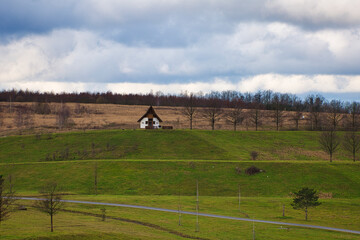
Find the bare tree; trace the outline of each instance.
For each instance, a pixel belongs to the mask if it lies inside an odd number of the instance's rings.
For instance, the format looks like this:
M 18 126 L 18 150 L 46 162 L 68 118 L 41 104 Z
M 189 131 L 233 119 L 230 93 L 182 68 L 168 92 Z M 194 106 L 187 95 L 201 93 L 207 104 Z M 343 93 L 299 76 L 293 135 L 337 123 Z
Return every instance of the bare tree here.
M 50 217 L 51 228 L 51 232 L 53 232 L 53 219 L 54 215 L 56 215 L 63 205 L 63 202 L 61 201 L 62 197 L 62 194 L 58 192 L 56 183 L 50 183 L 46 185 L 45 185 L 41 192 L 43 195 L 41 196 L 45 199 L 36 201 L 35 206 L 37 208 L 41 211 L 49 215 Z
M 192 93 L 190 93 L 189 96 L 185 95 L 186 96 L 186 100 L 185 105 L 181 110 L 181 113 L 186 116 L 189 120 L 190 128 L 191 131 L 193 127 L 193 120 L 197 112 L 197 106 L 196 108 L 197 100 L 196 96 Z
M 2 175 L 0 175 L 0 224 L 7 219 L 10 215 L 13 209 L 12 208 L 13 203 L 14 205 L 15 200 L 13 191 L 6 192 L 5 187 L 5 183 L 4 185 L 5 180 L 4 180 Z
M 343 107 L 343 103 L 341 101 L 335 100 L 333 100 L 328 104 L 327 109 L 328 111 L 327 118 L 329 122 L 329 125 L 335 130 L 338 126 L 340 122 L 343 118 L 343 114 L 341 112 Z
M 61 103 L 61 105 L 57 112 L 57 123 L 59 128 L 61 129 L 67 125 L 70 117 L 70 111 L 68 107 L 65 104 Z
M 241 124 L 245 118 L 246 115 L 245 114 L 243 110 L 243 106 L 242 101 L 241 101 L 238 99 L 234 99 L 230 104 L 230 108 L 225 115 L 227 121 L 233 125 L 233 128 L 235 132 L 237 128 L 237 125 Z
M 322 149 L 324 151 L 329 154 L 330 158 L 330 162 L 332 162 L 332 159 L 333 155 L 338 149 L 340 142 L 339 138 L 336 132 L 332 128 L 330 131 L 326 131 L 321 133 L 319 137 L 319 142 Z
M 27 127 L 31 127 L 33 124 L 33 118 L 30 109 L 29 109 L 25 106 L 21 107 L 19 107 L 16 112 L 16 114 L 14 120 L 15 124 L 17 128 Z
M 348 105 L 348 111 L 350 114 L 350 128 L 354 131 L 359 127 L 360 117 L 360 104 L 354 101 L 354 102 L 351 103 L 349 107 Z
M 294 105 L 294 109 L 295 111 L 290 115 L 291 121 L 292 119 L 295 123 L 295 129 L 298 130 L 299 130 L 299 124 L 300 120 L 304 118 L 303 111 L 304 110 L 303 105 L 301 101 L 302 100 L 295 99 L 293 105 Z
M 220 120 L 221 117 L 223 113 L 222 105 L 220 100 L 215 96 L 214 95 L 210 95 L 209 99 L 209 103 L 208 107 L 204 108 L 202 111 L 202 115 L 205 119 L 209 120 L 211 125 L 213 131 L 215 128 L 215 123 Z
M 344 149 L 351 153 L 353 157 L 353 160 L 355 163 L 357 154 L 360 150 L 360 136 L 355 132 L 357 131 L 353 131 L 349 132 L 344 135 L 343 144 Z
M 298 130 L 299 130 L 299 123 L 301 119 L 303 119 L 304 116 L 302 112 L 300 111 L 295 111 L 297 112 L 293 112 L 290 116 L 292 121 L 293 120 L 295 123 L 295 129 Z
M 284 107 L 279 94 L 274 94 L 272 101 L 272 104 L 273 110 L 270 115 L 271 115 L 272 118 L 276 125 L 276 130 L 278 131 L 280 126 L 282 126 L 283 120 L 284 122 L 285 114 Z
M 320 95 L 315 95 L 317 96 L 311 95 L 309 96 L 308 96 L 305 103 L 310 113 L 311 121 L 311 128 L 312 130 L 316 130 L 319 129 L 321 122 L 321 112 L 323 109 L 323 104 L 325 100 L 325 98 Z
M 311 129 L 312 130 L 316 130 L 320 129 L 320 128 L 322 121 L 321 115 L 320 112 L 314 111 L 315 112 L 310 112 Z
M 262 125 L 262 121 L 264 117 L 264 115 L 262 111 L 258 108 L 254 108 L 256 109 L 250 109 L 247 115 L 249 121 L 255 126 L 255 130 L 257 131 L 258 130 L 258 126 L 260 126 Z

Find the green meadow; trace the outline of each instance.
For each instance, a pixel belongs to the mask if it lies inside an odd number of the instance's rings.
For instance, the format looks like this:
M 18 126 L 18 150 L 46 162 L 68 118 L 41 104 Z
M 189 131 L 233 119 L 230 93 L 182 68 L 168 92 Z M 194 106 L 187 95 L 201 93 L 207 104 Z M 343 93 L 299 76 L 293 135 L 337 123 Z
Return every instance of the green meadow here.
M 2 163 L 31 162 L 94 159 L 165 159 L 188 160 L 251 160 L 250 152 L 255 151 L 259 154 L 258 160 L 328 160 L 328 156 L 321 150 L 318 142 L 319 132 L 293 131 L 262 131 L 256 132 L 252 131 L 240 132 L 225 131 L 177 130 L 173 131 L 159 130 L 101 130 L 97 131 L 75 132 L 56 134 L 43 134 L 23 136 L 12 136 L 0 138 L 0 158 Z M 341 149 L 335 154 L 335 160 L 351 160 L 351 155 Z
M 122 203 L 176 209 L 181 202 L 182 210 L 195 211 L 196 180 L 199 184 L 200 202 L 200 212 L 231 216 L 326 226 L 356 230 L 360 230 L 360 162 L 352 162 L 350 154 L 341 149 L 335 154 L 333 163 L 328 162 L 328 156 L 321 149 L 318 142 L 319 132 L 275 131 L 248 132 L 184 130 L 167 131 L 125 130 L 93 131 L 4 137 L 0 139 L 0 172 L 6 179 L 11 176 L 13 188 L 20 196 L 37 196 L 42 186 L 48 182 L 56 182 L 67 199 Z M 107 207 L 107 213 L 110 218 L 103 223 L 98 216 L 101 207 L 78 204 L 65 204 L 65 211 L 55 217 L 55 232 L 50 234 L 47 216 L 32 208 L 32 201 L 18 201 L 29 207 L 27 211 L 16 211 L 9 220 L 2 222 L 0 229 L 1 239 L 184 239 L 184 234 L 200 239 L 252 239 L 252 223 L 200 217 L 200 232 L 195 232 L 195 217 L 182 215 L 183 226 L 178 226 L 178 214 L 123 208 Z M 289 228 L 268 224 L 255 224 L 256 232 L 256 239 L 360 239 L 358 235 L 303 228 Z M 309 221 L 305 222 L 303 211 L 291 209 L 291 193 L 303 187 L 315 188 L 324 199 L 320 199 L 321 205 L 309 211 Z M 255 166 L 263 171 L 255 175 L 248 175 L 244 172 L 251 166 Z M 255 151 L 259 154 L 257 160 L 251 160 L 250 152 Z M 97 174 L 97 195 L 95 195 L 94 184 L 95 170 Z M 239 210 L 237 193 L 240 185 L 241 205 Z M 285 217 L 281 217 L 283 205 L 285 206 Z
M 1 166 L 2 174 L 7 175 L 12 175 L 13 179 L 14 189 L 19 192 L 31 192 L 35 193 L 48 181 L 57 182 L 63 191 L 74 194 L 94 194 L 94 178 L 95 166 L 97 167 L 98 183 L 98 194 L 151 195 L 177 195 L 180 190 L 183 195 L 194 195 L 196 182 L 198 180 L 202 195 L 211 196 L 236 196 L 239 183 L 244 195 L 250 197 L 288 197 L 290 193 L 302 187 L 310 187 L 325 193 L 329 193 L 338 198 L 360 198 L 360 164 L 349 162 L 330 163 L 325 162 L 255 161 L 238 162 L 170 161 L 114 161 L 101 160 L 97 161 L 83 161 L 9 164 Z M 245 169 L 253 165 L 261 169 L 261 173 L 250 176 L 245 174 Z
M 186 215 L 181 215 L 181 226 L 179 226 L 179 215 L 175 213 L 168 213 L 117 207 L 106 207 L 106 214 L 108 218 L 104 221 L 101 220 L 101 206 L 74 204 L 69 203 L 65 205 L 66 212 L 61 212 L 54 217 L 55 229 L 54 233 L 49 233 L 49 217 L 33 208 L 27 200 L 19 203 L 29 206 L 28 211 L 17 211 L 10 219 L 3 223 L 0 232 L 3 239 L 65 239 L 176 239 L 201 239 L 253 239 L 253 227 L 255 231 L 256 239 L 268 239 L 273 240 L 280 239 L 301 240 L 311 239 L 315 240 L 332 239 L 360 239 L 358 235 L 321 230 L 257 223 L 203 217 L 199 217 L 199 232 L 195 232 L 196 216 Z M 289 208 L 290 199 L 274 198 L 243 198 L 240 212 L 237 207 L 237 198 L 222 197 L 200 197 L 200 212 L 206 212 L 243 217 L 247 212 L 252 217 L 269 220 L 333 226 L 346 228 L 359 229 L 358 221 L 359 211 L 359 201 L 339 199 L 333 200 L 323 200 L 322 205 L 309 211 L 310 221 L 304 222 L 303 213 Z M 66 198 L 110 202 L 123 202 L 137 204 L 143 204 L 173 208 L 178 206 L 178 198 L 173 196 L 115 196 L 108 196 L 70 196 Z M 180 199 L 182 210 L 195 211 L 195 198 L 184 197 Z M 286 204 L 286 215 L 282 218 L 282 204 Z

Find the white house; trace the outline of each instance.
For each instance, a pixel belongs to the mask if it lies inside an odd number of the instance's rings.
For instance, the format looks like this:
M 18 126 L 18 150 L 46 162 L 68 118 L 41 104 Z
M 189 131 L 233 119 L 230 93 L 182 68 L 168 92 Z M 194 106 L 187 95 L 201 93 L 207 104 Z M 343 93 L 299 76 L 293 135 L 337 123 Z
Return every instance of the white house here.
M 152 106 L 150 106 L 146 113 L 137 121 L 140 123 L 140 128 L 145 129 L 154 129 L 161 128 L 161 124 L 162 120 L 160 118 L 155 112 L 155 111 Z

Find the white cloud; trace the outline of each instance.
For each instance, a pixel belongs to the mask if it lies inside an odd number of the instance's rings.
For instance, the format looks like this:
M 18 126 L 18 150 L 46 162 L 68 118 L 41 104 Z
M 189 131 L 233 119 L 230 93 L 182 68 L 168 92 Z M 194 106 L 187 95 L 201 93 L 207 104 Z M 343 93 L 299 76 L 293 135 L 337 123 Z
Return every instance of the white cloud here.
M 290 75 L 267 74 L 263 75 L 259 75 L 242 78 L 239 77 L 237 81 L 230 81 L 229 79 L 215 78 L 211 81 L 205 82 L 196 81 L 188 83 L 169 83 L 165 84 L 155 83 L 133 83 L 129 82 L 115 83 L 98 83 L 76 82 L 54 82 L 48 81 L 18 82 L 0 82 L 0 88 L 7 89 L 15 88 L 18 89 L 27 89 L 36 91 L 71 92 L 75 91 L 79 92 L 86 91 L 111 91 L 115 93 L 148 93 L 151 91 L 155 92 L 160 91 L 164 93 L 178 94 L 184 92 L 199 92 L 208 93 L 212 91 L 224 91 L 231 90 L 243 92 L 255 92 L 259 90 L 271 90 L 275 92 L 301 94 L 313 91 L 323 93 L 355 93 L 360 92 L 360 75 L 353 76 L 331 75 Z
M 169 65 L 167 64 L 162 64 L 159 68 L 159 72 L 165 74 L 170 74 L 171 72 L 169 68 Z
M 126 62 L 121 63 L 119 65 L 119 69 L 121 73 L 128 74 L 134 73 L 134 69 L 130 67 L 128 63 Z
M 307 31 L 296 26 L 280 22 L 262 23 L 252 22 L 238 24 L 230 34 L 224 33 L 213 35 L 195 42 L 191 46 L 162 48 L 143 45 L 128 45 L 111 40 L 98 33 L 84 30 L 58 29 L 47 34 L 31 35 L 0 45 L 0 88 L 23 88 L 34 89 L 34 85 L 40 90 L 65 90 L 69 91 L 122 89 L 145 92 L 150 89 L 166 92 L 225 90 L 231 89 L 243 91 L 254 91 L 258 89 L 270 89 L 275 91 L 299 93 L 306 91 L 351 92 L 360 91 L 358 62 L 360 62 L 360 28 Z M 247 79 L 241 76 L 254 76 Z
M 269 74 L 259 75 L 247 78 L 239 82 L 238 89 L 245 91 L 253 92 L 259 90 L 265 90 L 269 89 L 277 92 L 298 94 L 305 93 L 310 91 L 321 92 L 346 93 L 347 92 L 360 92 L 360 75 L 353 76 L 333 75 L 291 75 Z

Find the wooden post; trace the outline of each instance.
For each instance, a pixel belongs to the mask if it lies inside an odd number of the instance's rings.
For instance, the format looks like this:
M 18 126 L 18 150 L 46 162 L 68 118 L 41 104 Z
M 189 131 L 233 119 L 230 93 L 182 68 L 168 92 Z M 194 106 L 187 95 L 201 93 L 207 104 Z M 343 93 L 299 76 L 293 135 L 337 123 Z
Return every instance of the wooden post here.
M 179 215 L 178 225 L 181 226 L 181 216 L 182 218 L 181 213 L 181 192 L 179 187 L 179 196 L 178 211 L 178 217 Z
M 91 145 L 92 151 L 92 157 L 96 156 L 95 155 L 95 144 L 93 141 Z
M 196 230 L 194 231 L 199 232 L 199 214 L 198 216 L 199 210 L 199 193 L 198 184 L 198 180 L 196 180 L 196 189 L 197 187 L 196 194 Z
M 253 240 L 255 240 L 255 229 L 254 220 L 253 223 Z
M 102 219 L 102 221 L 105 221 L 106 217 L 106 211 L 105 207 L 101 209 L 100 208 L 102 215 L 101 213 Z
M 240 212 L 241 202 L 241 196 L 240 187 L 240 183 L 238 186 L 238 202 L 239 206 L 238 204 L 239 210 Z
M 283 204 L 283 211 L 282 216 L 285 217 L 285 204 Z
M 98 171 L 97 162 L 95 162 L 94 171 L 94 187 L 95 195 L 97 195 L 97 189 L 98 179 L 97 181 Z
M 9 186 L 9 193 L 13 193 L 13 191 L 12 186 L 13 188 L 12 179 L 12 174 L 9 174 L 8 178 Z

